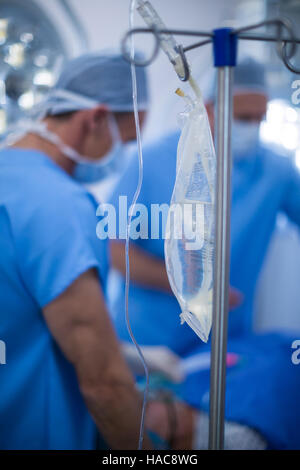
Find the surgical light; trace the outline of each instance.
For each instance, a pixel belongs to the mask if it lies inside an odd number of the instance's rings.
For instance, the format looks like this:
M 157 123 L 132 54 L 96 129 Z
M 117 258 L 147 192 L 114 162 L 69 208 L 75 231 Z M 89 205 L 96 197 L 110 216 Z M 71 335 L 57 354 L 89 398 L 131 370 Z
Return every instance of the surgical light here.
M 7 125 L 6 113 L 4 109 L 0 109 L 0 134 L 4 133 L 6 131 Z
M 285 111 L 285 117 L 287 121 L 291 122 L 295 122 L 297 121 L 299 117 L 298 113 L 295 109 L 291 107 L 287 107 Z
M 34 106 L 35 102 L 35 97 L 33 92 L 31 91 L 29 91 L 21 95 L 18 101 L 19 106 L 23 109 L 25 110 L 29 110 L 30 109 Z
M 32 42 L 34 38 L 34 37 L 33 33 L 29 32 L 25 32 L 21 34 L 20 37 L 21 42 L 26 43 L 24 44 L 28 44 Z
M 300 170 L 300 149 L 298 149 L 295 154 L 295 163 L 298 169 Z
M 8 46 L 7 52 L 4 58 L 4 61 L 8 64 L 14 68 L 19 68 L 23 66 L 25 62 L 25 49 L 23 44 L 21 43 L 16 43 Z
M 55 78 L 53 73 L 51 71 L 47 70 L 41 70 L 35 74 L 33 81 L 33 84 L 37 86 L 42 86 L 51 87 L 53 86 L 55 82 Z
M 46 54 L 38 54 L 34 59 L 34 64 L 38 67 L 44 67 L 48 64 L 49 58 Z
M 261 124 L 260 135 L 262 141 L 270 145 L 278 148 L 278 150 L 283 149 L 289 152 L 294 151 L 299 147 L 300 141 L 300 114 L 299 110 L 292 107 L 284 100 L 272 100 L 268 105 L 266 120 Z
M 8 20 L 6 19 L 0 19 L 0 45 L 4 44 L 5 43 L 7 38 Z
M 33 106 L 40 101 L 54 84 L 60 69 L 61 64 L 66 56 L 64 44 L 55 26 L 48 17 L 43 8 L 39 7 L 36 2 L 29 0 L 0 0 L 0 56 L 2 60 L 2 66 L 0 72 L 0 109 L 1 113 L 0 136 L 5 134 L 6 128 L 22 117 L 26 117 Z
M 282 146 L 289 150 L 296 150 L 297 147 L 299 143 L 299 131 L 296 126 L 290 123 L 288 123 L 283 125 L 281 134 L 280 139 Z
M 5 82 L 2 80 L 0 80 L 0 104 L 1 106 L 5 106 L 6 104 L 6 89 Z

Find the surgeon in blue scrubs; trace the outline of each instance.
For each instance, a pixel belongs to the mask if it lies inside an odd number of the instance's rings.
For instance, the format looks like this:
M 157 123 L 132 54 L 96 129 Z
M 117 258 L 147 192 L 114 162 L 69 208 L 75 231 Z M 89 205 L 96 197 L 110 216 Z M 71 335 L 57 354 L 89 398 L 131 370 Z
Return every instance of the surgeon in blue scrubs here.
M 259 126 L 266 113 L 267 99 L 264 66 L 249 58 L 243 60 L 234 70 L 234 111 L 232 148 L 233 152 L 233 179 L 230 282 L 233 289 L 231 295 L 231 309 L 229 315 L 229 351 L 241 355 L 241 364 L 228 371 L 227 386 L 228 406 L 225 419 L 245 424 L 261 432 L 270 447 L 281 448 L 300 448 L 300 440 L 297 428 L 300 417 L 300 409 L 296 395 L 300 385 L 300 376 L 291 362 L 291 339 L 277 336 L 261 337 L 253 336 L 252 327 L 253 301 L 256 285 L 275 226 L 278 213 L 283 211 L 292 222 L 300 226 L 300 174 L 289 159 L 276 155 L 259 141 Z M 162 237 L 154 240 L 150 237 L 131 240 L 131 280 L 129 310 L 132 328 L 139 345 L 165 345 L 182 357 L 210 349 L 208 345 L 204 345 L 186 324 L 180 325 L 180 308 L 170 289 L 164 263 L 164 241 Z M 175 132 L 144 148 L 144 178 L 141 193 L 138 202 L 145 205 L 150 215 L 151 204 L 170 204 L 176 171 L 176 155 L 179 132 Z M 201 410 L 208 411 L 209 370 L 202 374 L 194 374 L 185 382 L 183 396 L 186 401 Z M 133 158 L 132 162 L 116 188 L 111 202 L 118 208 L 119 195 L 127 195 L 129 205 L 136 187 L 138 176 L 137 158 Z M 120 296 L 112 300 L 117 332 L 122 341 L 129 340 L 124 318 L 124 300 Z M 120 274 L 119 282 L 124 285 L 124 244 L 121 239 L 110 242 L 113 264 Z M 213 102 L 208 102 L 207 110 L 213 128 Z M 151 233 L 151 219 L 149 218 L 149 233 Z
M 122 162 L 124 143 L 135 138 L 135 127 L 133 114 L 130 67 L 118 53 L 84 55 L 67 63 L 55 87 L 38 108 L 39 120 L 19 124 L 10 140 L 10 145 L 0 151 L 0 339 L 6 344 L 6 364 L 0 365 L 0 449 L 91 449 L 96 447 L 97 427 L 110 447 L 116 449 L 133 449 L 137 447 L 142 400 L 136 390 L 133 379 L 122 356 L 104 301 L 108 265 L 107 244 L 96 237 L 96 204 L 93 198 L 81 184 L 94 182 L 108 175 Z M 143 69 L 138 69 L 140 119 L 143 120 L 147 102 L 146 80 Z M 149 448 L 149 442 L 146 436 L 143 444 Z

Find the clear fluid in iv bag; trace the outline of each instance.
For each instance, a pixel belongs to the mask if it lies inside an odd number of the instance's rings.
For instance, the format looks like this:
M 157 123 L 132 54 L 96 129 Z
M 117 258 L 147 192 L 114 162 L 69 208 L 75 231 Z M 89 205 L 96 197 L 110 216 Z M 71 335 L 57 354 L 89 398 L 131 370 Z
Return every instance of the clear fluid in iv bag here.
M 189 101 L 189 109 L 185 116 L 185 121 L 178 147 L 176 183 L 174 187 L 169 214 L 167 228 L 165 244 L 165 253 L 166 265 L 170 284 L 182 310 L 181 321 L 186 321 L 201 339 L 207 342 L 212 322 L 213 282 L 214 245 L 214 220 L 215 212 L 214 197 L 216 160 L 210 130 L 204 105 L 201 98 L 193 102 Z M 182 210 L 177 212 L 173 210 L 173 205 L 178 205 Z M 182 216 L 182 212 L 189 206 L 193 207 L 186 211 L 187 216 Z
M 213 230 L 210 221 L 213 216 L 213 204 L 209 202 L 204 202 L 185 200 L 182 205 L 186 207 L 189 205 L 196 206 L 202 215 L 197 223 L 192 223 L 192 227 L 193 231 L 197 230 L 197 233 L 193 239 L 185 237 L 184 233 L 186 229 L 187 224 L 179 214 L 175 212 L 169 220 L 168 232 L 165 243 L 165 250 L 168 275 L 172 289 L 176 296 L 182 310 L 181 317 L 182 322 L 186 321 L 193 329 L 203 341 L 207 342 L 212 320 L 213 268 L 214 243 L 212 234 Z M 180 239 L 180 231 L 184 235 Z

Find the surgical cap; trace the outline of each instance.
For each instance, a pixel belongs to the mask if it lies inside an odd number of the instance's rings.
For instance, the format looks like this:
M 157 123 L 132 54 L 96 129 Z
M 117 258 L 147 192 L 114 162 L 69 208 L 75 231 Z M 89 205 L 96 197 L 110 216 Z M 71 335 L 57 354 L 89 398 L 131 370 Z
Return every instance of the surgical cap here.
M 265 71 L 265 67 L 259 62 L 252 58 L 248 57 L 240 61 L 234 69 L 233 74 L 233 92 L 236 93 L 250 92 L 255 93 L 261 93 L 267 95 L 266 75 Z M 215 98 L 217 82 L 216 73 L 214 73 L 214 76 L 211 81 L 211 86 L 207 93 L 205 102 L 214 101 Z
M 91 108 L 100 104 L 106 105 L 110 110 L 118 112 L 133 112 L 132 85 L 131 70 L 130 65 L 123 57 L 120 53 L 112 52 L 104 52 L 102 53 L 82 55 L 66 63 L 54 87 L 42 102 L 35 107 L 32 114 L 38 117 L 49 115 L 56 115 L 68 112 Z M 144 67 L 136 67 L 137 84 L 138 94 L 138 104 L 139 110 L 146 110 L 148 105 L 148 91 L 146 73 Z
M 257 61 L 252 58 L 244 58 L 234 69 L 234 91 L 251 91 L 260 93 L 267 94 L 266 85 L 265 69 L 263 65 Z

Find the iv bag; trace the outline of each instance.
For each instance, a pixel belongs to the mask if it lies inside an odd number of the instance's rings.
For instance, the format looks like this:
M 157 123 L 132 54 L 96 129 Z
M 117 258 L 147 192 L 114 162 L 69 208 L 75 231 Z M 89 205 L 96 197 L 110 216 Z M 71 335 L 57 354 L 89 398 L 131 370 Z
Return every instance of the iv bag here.
M 165 236 L 165 259 L 168 276 L 171 287 L 180 305 L 182 312 L 180 316 L 182 323 L 186 322 L 204 342 L 207 342 L 212 324 L 214 243 L 215 209 L 215 202 L 216 158 L 206 110 L 200 93 L 194 101 L 187 96 L 188 107 L 183 115 L 183 127 L 178 146 L 177 159 L 176 180 L 170 206 Z

